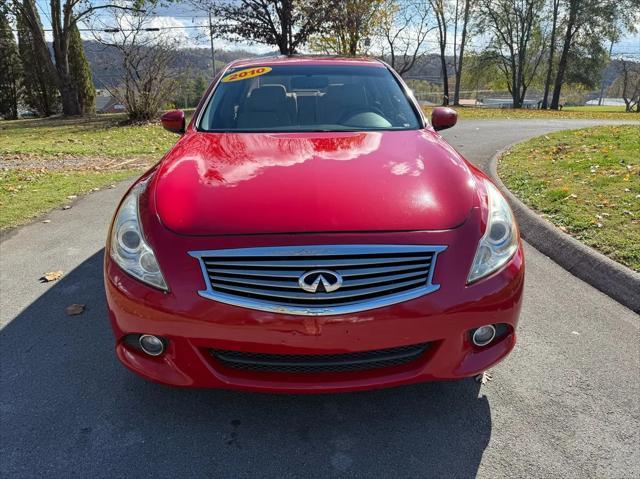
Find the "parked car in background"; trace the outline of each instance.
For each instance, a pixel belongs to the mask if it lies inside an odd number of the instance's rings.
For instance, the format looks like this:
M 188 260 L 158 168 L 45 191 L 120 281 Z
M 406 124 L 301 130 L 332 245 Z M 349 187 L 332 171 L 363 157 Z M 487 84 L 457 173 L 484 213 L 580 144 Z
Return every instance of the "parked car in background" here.
M 352 391 L 434 380 L 467 378 L 483 372 L 505 357 L 514 346 L 524 280 L 523 252 L 515 219 L 503 196 L 483 173 L 462 158 L 437 132 L 456 123 L 455 110 L 435 107 L 430 124 L 398 74 L 378 60 L 294 56 L 245 60 L 231 63 L 214 81 L 186 127 L 183 111 L 168 111 L 162 118 L 164 127 L 183 136 L 158 164 L 135 182 L 118 207 L 108 236 L 105 259 L 105 284 L 118 359 L 133 371 L 149 379 L 169 385 L 288 392 Z

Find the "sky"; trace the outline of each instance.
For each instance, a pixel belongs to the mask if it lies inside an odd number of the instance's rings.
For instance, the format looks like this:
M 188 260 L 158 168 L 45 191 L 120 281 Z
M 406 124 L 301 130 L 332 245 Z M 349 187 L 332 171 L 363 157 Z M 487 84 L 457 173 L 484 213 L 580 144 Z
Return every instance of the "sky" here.
M 209 48 L 208 17 L 206 12 L 196 10 L 192 7 L 183 2 L 178 2 L 157 9 L 150 20 L 148 26 L 154 28 L 162 28 L 163 34 L 175 39 L 181 45 L 188 47 L 194 47 Z M 256 54 L 274 52 L 276 47 L 258 44 L 229 42 L 221 39 L 214 38 L 214 48 L 221 50 L 247 50 Z M 614 55 L 629 54 L 637 57 L 640 53 L 640 34 L 628 34 L 615 45 L 613 51 Z M 43 23 L 45 29 L 50 28 L 50 22 L 48 18 L 49 4 L 48 0 L 36 0 Z M 435 53 L 437 45 L 436 31 L 432 31 L 432 36 L 427 41 L 427 47 Z M 472 47 L 482 47 L 487 41 L 477 37 L 472 40 Z M 92 32 L 82 31 L 82 37 L 88 40 L 94 38 Z M 100 15 L 100 21 L 105 25 L 109 25 L 109 18 L 105 15 Z M 51 40 L 51 32 L 46 32 L 48 40 Z M 91 26 L 86 24 L 80 26 L 85 28 Z

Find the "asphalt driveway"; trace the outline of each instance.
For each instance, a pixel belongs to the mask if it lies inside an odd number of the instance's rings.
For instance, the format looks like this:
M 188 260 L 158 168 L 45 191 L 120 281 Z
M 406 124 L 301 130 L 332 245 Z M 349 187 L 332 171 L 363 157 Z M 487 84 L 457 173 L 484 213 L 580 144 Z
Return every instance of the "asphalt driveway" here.
M 578 279 L 527 245 L 527 280 L 518 346 L 507 360 L 492 370 L 493 380 L 482 387 L 472 380 L 418 385 L 389 390 L 351 394 L 312 396 L 285 396 L 202 390 L 177 390 L 149 383 L 124 370 L 114 357 L 103 292 L 101 266 L 107 223 L 126 184 L 82 198 L 70 210 L 51 212 L 49 225 L 38 222 L 13 232 L 0 243 L 0 475 L 4 477 L 399 477 L 587 477 L 640 478 L 640 317 Z M 450 142 L 481 168 L 499 148 L 515 141 L 558 129 L 579 127 L 602 122 L 530 120 L 465 121 L 445 134 Z M 71 303 L 87 304 L 87 311 L 81 316 L 66 317 L 63 309 Z M 37 280 L 46 271 L 65 270 L 64 278 L 44 285 Z

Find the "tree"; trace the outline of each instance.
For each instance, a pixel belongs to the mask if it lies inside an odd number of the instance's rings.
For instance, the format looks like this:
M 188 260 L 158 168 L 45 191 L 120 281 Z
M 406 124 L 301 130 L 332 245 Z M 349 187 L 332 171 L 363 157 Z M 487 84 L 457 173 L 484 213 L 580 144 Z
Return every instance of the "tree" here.
M 634 111 L 640 114 L 640 61 L 623 58 L 618 59 L 622 69 L 622 72 L 609 88 L 609 94 L 616 96 L 622 97 L 625 103 L 627 113 Z
M 461 79 L 461 88 L 467 90 L 476 90 L 475 100 L 482 101 L 482 94 L 484 89 L 495 90 L 502 90 L 507 89 L 507 84 L 504 79 L 500 66 L 501 62 L 497 54 L 493 50 L 486 49 L 481 51 L 468 53 Z
M 563 21 L 564 25 L 564 34 L 563 43 L 554 83 L 553 95 L 550 107 L 554 109 L 559 109 L 561 92 L 569 64 L 570 52 L 580 35 L 590 36 L 601 39 L 611 34 L 611 25 L 615 23 L 616 11 L 616 4 L 625 5 L 629 3 L 638 3 L 638 0 L 563 0 L 565 12 Z
M 105 86 L 111 94 L 125 105 L 129 120 L 133 122 L 149 121 L 156 118 L 160 110 L 176 90 L 176 83 L 170 67 L 177 54 L 177 40 L 168 36 L 158 36 L 145 30 L 146 25 L 153 13 L 152 8 L 132 16 L 116 7 L 109 11 L 109 25 L 115 25 L 117 31 L 104 33 L 104 28 L 94 28 L 94 35 L 97 41 L 104 45 L 115 49 L 121 54 L 122 62 L 123 78 Z M 102 24 L 102 19 L 97 19 L 96 25 Z
M 609 44 L 608 56 L 606 62 L 602 66 L 601 71 L 600 92 L 598 105 L 602 105 L 605 87 L 605 74 L 606 66 L 610 64 L 614 46 L 618 42 L 625 31 L 633 32 L 637 32 L 637 22 L 640 21 L 640 0 L 624 0 L 614 4 L 613 20 L 606 36 Z
M 53 40 L 53 59 L 48 55 L 42 59 L 54 77 L 61 96 L 62 110 L 65 115 L 78 115 L 82 113 L 78 88 L 79 82 L 75 80 L 71 69 L 70 54 L 71 38 L 73 30 L 79 22 L 87 18 L 96 12 L 106 8 L 119 9 L 125 11 L 136 11 L 135 6 L 140 2 L 136 0 L 130 4 L 120 3 L 111 4 L 107 3 L 94 4 L 89 0 L 50 0 L 50 17 Z M 21 2 L 17 0 L 13 2 L 18 14 L 23 16 L 26 27 L 30 29 L 33 41 L 38 49 L 47 48 L 44 36 L 34 2 L 29 0 Z
M 493 49 L 500 59 L 500 65 L 513 100 L 513 108 L 521 108 L 528 88 L 535 76 L 545 49 L 542 32 L 540 26 L 540 15 L 544 0 L 483 0 L 482 7 L 485 22 L 493 34 Z
M 548 56 L 547 57 L 547 68 L 544 87 L 544 90 L 541 108 L 546 110 L 548 107 L 548 99 L 553 71 L 556 42 L 556 36 L 559 12 L 560 4 L 560 0 L 551 0 L 551 10 L 552 22 Z
M 428 34 L 435 28 L 429 25 L 429 10 L 423 1 L 417 0 L 386 0 L 380 10 L 380 23 L 376 34 L 382 39 L 381 56 L 389 61 L 390 65 L 402 76 L 412 69 L 418 59 L 424 56 L 424 47 Z
M 13 33 L 5 9 L 0 7 L 0 115 L 6 119 L 16 119 L 18 116 L 18 103 L 20 91 L 20 65 L 18 52 Z
M 22 66 L 23 100 L 26 105 L 37 112 L 42 116 L 49 116 L 57 112 L 59 107 L 59 94 L 55 72 L 50 69 L 50 56 L 47 46 L 43 41 L 44 35 L 41 22 L 33 0 L 24 0 L 22 10 L 18 10 L 16 16 L 19 54 Z M 38 35 L 34 36 L 33 31 L 28 25 L 24 11 L 28 9 L 37 25 Z
M 447 34 L 449 26 L 449 16 L 445 10 L 446 0 L 428 0 L 434 12 L 437 24 L 439 50 L 441 66 L 441 74 L 443 85 L 443 98 L 442 105 L 449 105 L 449 90 L 448 71 L 446 51 L 447 45 Z
M 286 55 L 293 54 L 314 35 L 321 32 L 325 27 L 330 18 L 340 6 L 340 0 L 193 0 L 201 9 L 210 11 L 217 19 L 216 28 L 218 35 L 233 41 L 252 41 L 258 43 L 277 46 L 281 54 Z
M 365 53 L 368 45 L 366 44 L 379 22 L 380 9 L 384 0 L 344 0 L 341 8 L 337 9 L 332 15 L 326 26 L 326 31 L 313 38 L 310 43 L 313 50 L 328 54 L 334 54 L 348 56 L 353 56 Z
M 463 64 L 465 49 L 469 33 L 469 26 L 471 17 L 475 10 L 472 5 L 472 0 L 463 0 L 461 5 L 460 0 L 456 0 L 455 10 L 454 49 L 454 66 L 456 74 L 454 90 L 454 105 L 459 105 L 460 97 L 460 90 L 463 68 Z M 458 54 L 456 46 L 458 25 L 461 17 L 462 21 L 462 30 Z
M 581 36 L 574 44 L 569 52 L 565 74 L 565 84 L 579 84 L 590 90 L 596 89 L 601 78 L 601 71 L 607 63 L 608 53 L 600 38 L 592 36 Z
M 79 30 L 75 24 L 71 29 L 69 52 L 69 63 L 70 71 L 77 94 L 80 111 L 82 115 L 95 113 L 95 99 L 96 93 L 89 65 L 85 55 Z
M 198 74 L 193 83 L 193 93 L 195 101 L 195 105 L 202 98 L 208 86 L 207 80 L 205 78 L 202 74 Z

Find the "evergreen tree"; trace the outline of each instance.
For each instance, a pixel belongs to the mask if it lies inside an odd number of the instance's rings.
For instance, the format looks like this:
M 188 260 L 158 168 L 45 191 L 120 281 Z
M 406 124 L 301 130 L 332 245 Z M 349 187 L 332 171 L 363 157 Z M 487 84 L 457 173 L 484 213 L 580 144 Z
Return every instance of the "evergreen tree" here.
M 76 25 L 72 25 L 70 32 L 69 59 L 69 67 L 71 76 L 77 92 L 80 111 L 82 115 L 95 113 L 95 101 L 96 93 L 89 65 L 85 55 L 80 33 Z
M 59 93 L 56 83 L 55 74 L 49 68 L 50 62 L 48 49 L 35 38 L 27 23 L 28 21 L 20 10 L 17 13 L 18 42 L 19 54 L 22 66 L 23 100 L 25 104 L 43 116 L 48 116 L 57 112 L 59 105 Z M 30 8 L 41 32 L 42 32 L 42 25 L 33 0 L 24 0 L 25 8 Z
M 207 81 L 203 75 L 199 74 L 195 78 L 193 86 L 193 91 L 195 98 L 195 104 L 197 104 L 200 100 L 204 94 L 208 86 Z
M 18 104 L 20 89 L 19 79 L 20 77 L 20 65 L 18 53 L 15 41 L 11 27 L 4 9 L 0 8 L 0 115 L 6 119 L 16 119 L 18 115 Z

